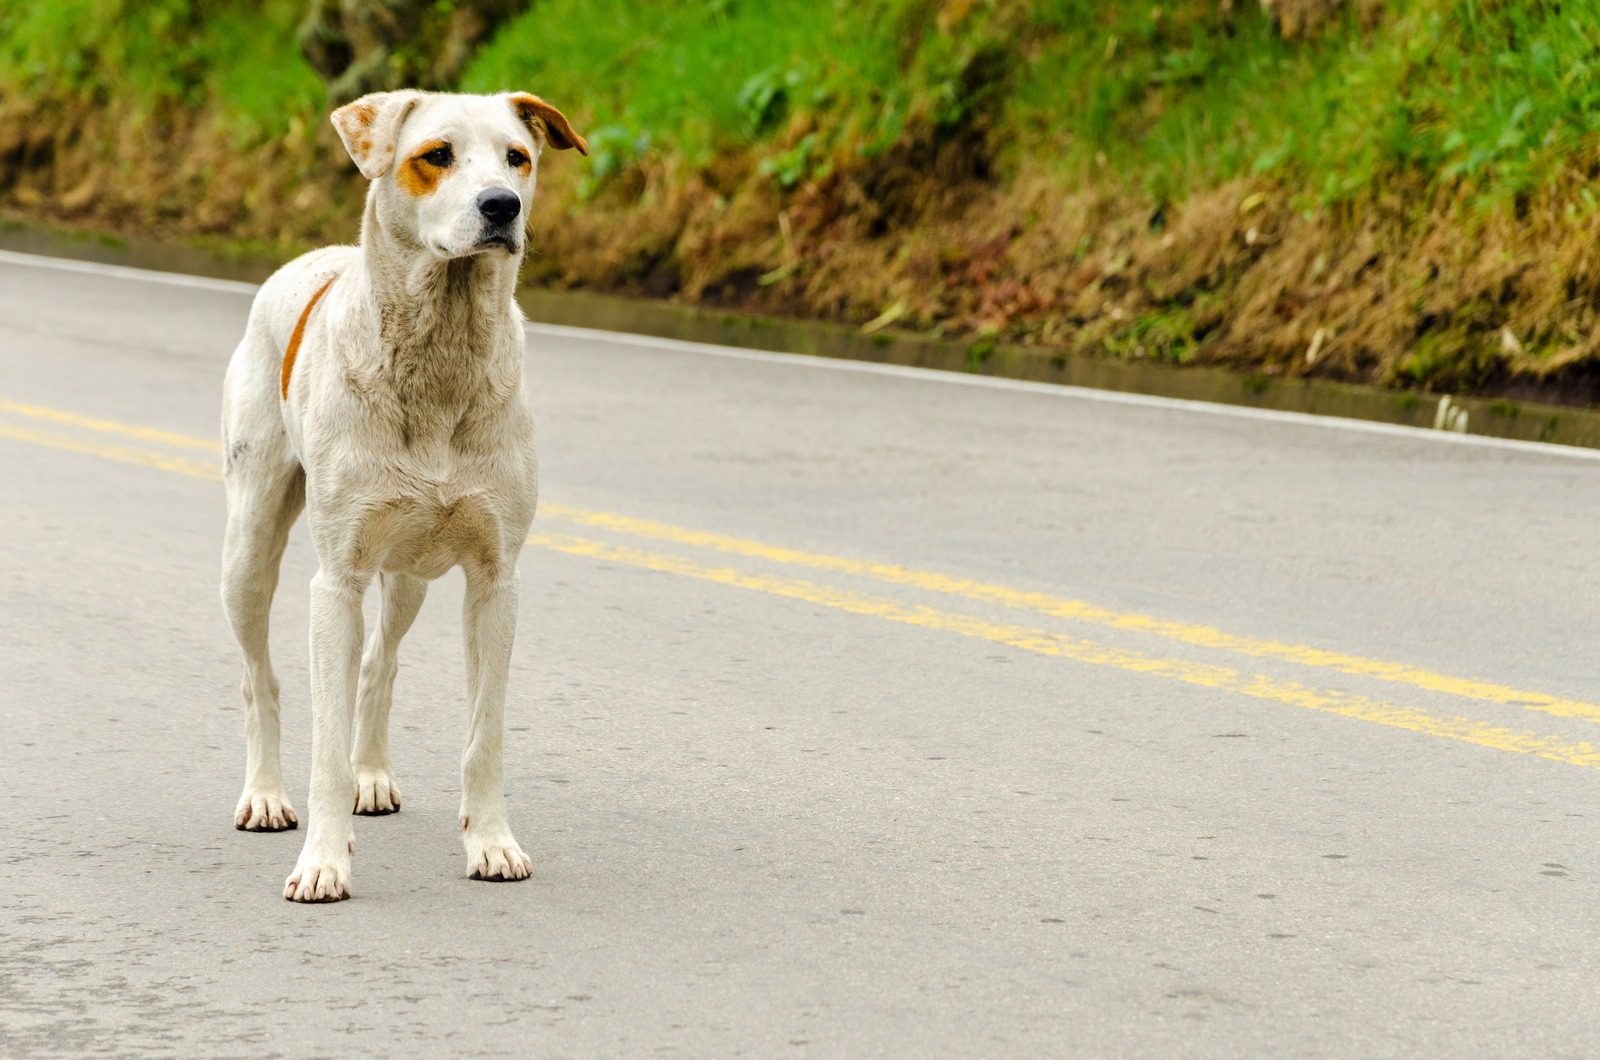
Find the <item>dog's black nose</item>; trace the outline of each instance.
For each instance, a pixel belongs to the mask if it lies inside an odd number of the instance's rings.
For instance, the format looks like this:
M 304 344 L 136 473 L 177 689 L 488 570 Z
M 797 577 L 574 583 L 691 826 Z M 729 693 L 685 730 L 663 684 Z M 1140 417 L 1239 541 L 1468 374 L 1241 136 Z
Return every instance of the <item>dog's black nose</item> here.
M 521 208 L 520 198 L 513 191 L 503 188 L 493 188 L 482 191 L 477 198 L 477 205 L 482 215 L 492 224 L 503 225 L 513 220 L 519 215 Z

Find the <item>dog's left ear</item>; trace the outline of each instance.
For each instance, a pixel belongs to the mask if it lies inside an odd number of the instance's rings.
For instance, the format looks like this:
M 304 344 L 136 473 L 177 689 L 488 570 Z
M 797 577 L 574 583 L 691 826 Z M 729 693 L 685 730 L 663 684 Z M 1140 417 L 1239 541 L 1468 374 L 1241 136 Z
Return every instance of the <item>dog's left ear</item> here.
M 528 127 L 531 133 L 558 150 L 576 148 L 581 154 L 588 155 L 586 139 L 574 131 L 563 113 L 539 97 L 528 93 L 515 93 L 506 97 L 524 125 Z
M 423 93 L 405 90 L 401 91 L 371 93 L 335 110 L 330 119 L 363 176 L 370 180 L 377 180 L 388 172 L 393 162 L 398 135 L 403 121 L 421 98 Z

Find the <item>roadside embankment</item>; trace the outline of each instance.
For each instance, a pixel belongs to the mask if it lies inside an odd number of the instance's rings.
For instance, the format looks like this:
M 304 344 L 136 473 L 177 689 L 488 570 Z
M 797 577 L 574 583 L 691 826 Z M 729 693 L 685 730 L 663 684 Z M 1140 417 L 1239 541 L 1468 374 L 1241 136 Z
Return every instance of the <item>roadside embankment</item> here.
M 1491 397 L 1480 420 L 1534 402 L 1587 405 L 1600 401 L 1600 217 L 1594 185 L 1600 174 L 1600 0 L 1555 5 L 1467 0 L 1192 0 L 1168 4 L 891 0 L 849 6 L 727 0 L 543 0 L 422 7 L 412 4 L 151 0 L 0 0 L 0 208 L 14 215 L 112 232 L 194 240 L 213 249 L 285 257 L 309 245 L 353 237 L 363 187 L 324 120 L 331 98 L 397 78 L 475 91 L 529 88 L 562 107 L 591 140 L 592 157 L 546 156 L 527 278 L 537 287 L 654 297 L 709 309 L 826 321 L 903 342 L 903 332 L 957 342 L 965 365 L 990 372 L 1020 349 L 1041 366 L 1105 362 L 1098 374 L 1139 374 L 1150 363 L 1230 369 L 1262 395 L 1330 382 L 1423 392 L 1410 407 L 1431 423 L 1440 395 Z M 422 10 L 373 37 L 350 12 Z
M 599 329 L 692 344 L 726 354 L 742 349 L 971 374 L 1024 382 L 1081 387 L 1147 397 L 1246 407 L 1265 411 L 1326 416 L 1476 436 L 1600 449 L 1600 411 L 1495 398 L 1427 394 L 1309 378 L 1283 379 L 1235 369 L 1087 356 L 1035 346 L 996 344 L 977 357 L 970 342 L 905 331 L 881 331 L 868 335 L 844 325 L 677 304 L 666 300 L 558 290 L 525 284 L 519 298 L 535 328 Z M 253 283 L 264 279 L 275 266 L 274 258 L 209 252 L 189 246 L 141 239 L 127 240 L 0 220 L 0 259 L 42 267 L 96 271 L 106 266 Z

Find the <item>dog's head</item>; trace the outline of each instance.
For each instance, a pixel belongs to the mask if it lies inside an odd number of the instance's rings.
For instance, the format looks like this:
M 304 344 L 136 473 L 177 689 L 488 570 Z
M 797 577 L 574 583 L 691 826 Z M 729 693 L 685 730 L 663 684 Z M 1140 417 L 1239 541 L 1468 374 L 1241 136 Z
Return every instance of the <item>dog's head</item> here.
M 400 228 L 426 250 L 444 259 L 497 252 L 515 255 L 521 252 L 527 213 L 535 191 L 537 159 L 544 146 L 588 152 L 586 143 L 557 108 L 528 93 L 481 96 L 400 91 L 369 94 L 333 112 L 332 122 L 361 173 L 374 183 L 374 194 L 384 225 Z

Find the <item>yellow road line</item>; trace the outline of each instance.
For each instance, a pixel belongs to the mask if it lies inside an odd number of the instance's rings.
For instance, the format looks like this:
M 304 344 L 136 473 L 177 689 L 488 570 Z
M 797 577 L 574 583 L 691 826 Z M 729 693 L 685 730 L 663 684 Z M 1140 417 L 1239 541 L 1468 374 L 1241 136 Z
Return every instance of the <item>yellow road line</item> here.
M 1433 692 L 1522 708 L 1559 717 L 1570 717 L 1600 723 L 1600 705 L 1439 673 L 1406 664 L 1376 660 L 1339 652 L 1237 635 L 1206 626 L 1165 620 L 1142 614 L 1109 610 L 1087 602 L 898 566 L 812 553 L 714 533 L 613 514 L 544 503 L 539 514 L 601 529 L 787 564 L 863 577 L 1114 629 L 1149 634 L 1205 648 L 1284 661 L 1421 688 Z
M 62 435 L 39 432 L 0 422 L 0 436 L 49 447 L 98 456 L 116 461 L 149 467 L 216 482 L 222 482 L 221 469 L 213 464 L 204 463 L 184 457 L 114 445 L 97 444 Z
M 978 618 L 811 583 L 701 564 L 681 557 L 650 553 L 601 541 L 562 535 L 534 534 L 527 543 L 563 553 L 600 559 L 802 601 L 851 613 L 984 640 L 1042 654 L 1157 677 L 1508 752 L 1525 754 L 1590 768 L 1600 768 L 1600 753 L 1591 745 L 1483 723 L 1463 717 L 1442 717 L 1358 695 L 1319 689 L 1217 666 L 1149 655 L 1044 630 L 989 622 Z M 127 447 L 95 444 L 0 423 L 0 436 L 177 473 L 207 481 L 220 481 L 217 467 L 181 457 Z
M 1152 676 L 1490 748 L 1600 769 L 1600 752 L 1591 744 L 1481 723 L 1469 718 L 1437 716 L 1363 696 L 1319 689 L 1217 666 L 1170 658 L 1162 658 L 1039 629 L 990 622 L 978 618 L 812 583 L 706 565 L 686 559 L 574 536 L 537 534 L 528 537 L 529 544 L 563 553 L 614 562 L 803 601 L 856 614 L 979 639 L 1037 653 Z
M 605 530 L 745 556 L 776 563 L 832 571 L 1114 629 L 1149 634 L 1213 650 L 1267 658 L 1420 688 L 1427 691 L 1600 723 L 1600 705 L 1435 672 L 1423 668 L 1300 645 L 1236 635 L 1207 626 L 1165 620 L 1133 612 L 1119 612 L 1082 601 L 894 565 L 819 554 L 659 522 L 545 503 L 540 514 Z M 216 441 L 0 399 L 0 411 L 126 437 L 215 452 L 221 448 Z M 0 435 L 219 481 L 217 468 L 175 457 L 112 446 L 101 446 L 0 424 Z
M 204 439 L 153 428 L 88 417 L 65 411 L 16 402 L 0 397 L 0 411 L 29 418 L 147 441 L 154 441 L 181 448 L 195 448 L 220 453 L 220 443 L 213 439 Z

